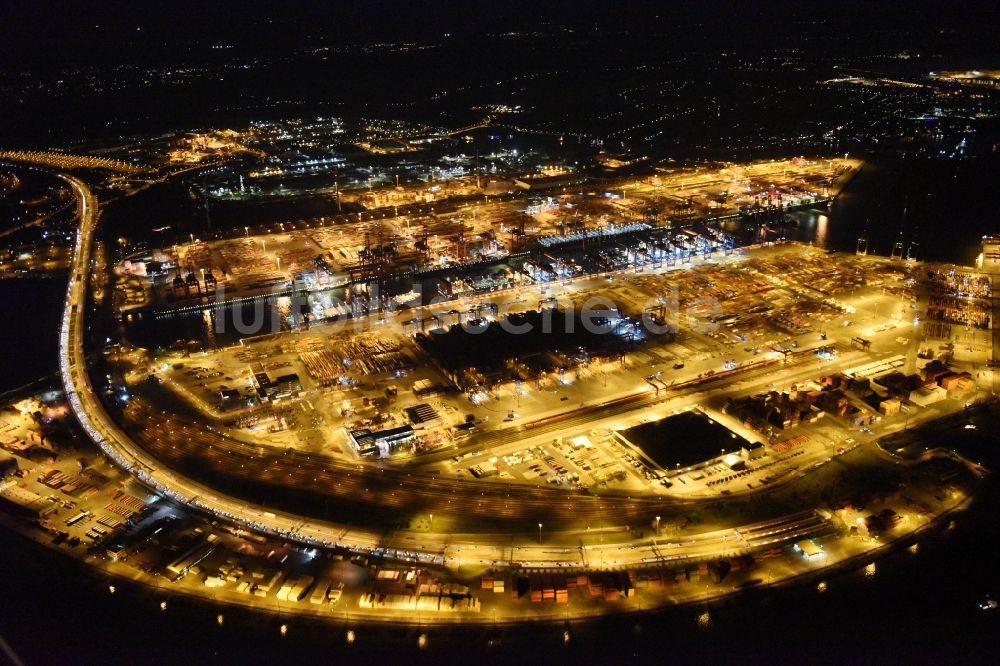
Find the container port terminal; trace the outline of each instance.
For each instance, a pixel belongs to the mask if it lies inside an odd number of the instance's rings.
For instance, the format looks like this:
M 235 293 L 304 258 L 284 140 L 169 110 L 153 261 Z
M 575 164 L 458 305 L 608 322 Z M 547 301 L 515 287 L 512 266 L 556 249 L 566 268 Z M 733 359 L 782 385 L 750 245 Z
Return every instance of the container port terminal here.
M 828 571 L 870 563 L 964 507 L 988 472 L 953 452 L 889 450 L 880 444 L 895 434 L 945 421 L 975 428 L 993 394 L 991 239 L 977 267 L 942 266 L 904 258 L 828 252 L 787 238 L 780 218 L 733 203 L 737 211 L 680 224 L 643 211 L 665 191 L 716 197 L 735 172 L 768 175 L 794 167 L 821 172 L 830 189 L 801 205 L 822 206 L 857 160 L 734 166 L 623 184 L 622 196 L 563 194 L 540 203 L 524 195 L 460 205 L 447 223 L 437 214 L 290 222 L 289 227 L 190 239 L 109 265 L 110 283 L 91 272 L 101 204 L 85 178 L 57 172 L 75 197 L 78 222 L 59 349 L 66 403 L 56 419 L 74 419 L 101 451 L 78 459 L 45 456 L 54 448 L 25 400 L 3 424 L 5 522 L 109 574 L 109 593 L 127 580 L 173 595 L 210 596 L 216 603 L 360 621 L 516 622 L 535 619 L 576 618 L 709 600 L 804 578 L 825 586 Z M 129 339 L 142 333 L 129 322 L 168 321 L 190 307 L 216 337 L 153 347 Z M 275 311 L 272 330 L 226 332 L 226 314 L 241 299 L 259 299 Z M 109 303 L 123 333 L 88 352 L 86 321 Z M 65 158 L 17 154 L 43 168 L 116 166 L 67 163 Z M 509 324 L 542 328 L 543 346 Z M 784 213 L 800 203 L 775 202 L 759 206 Z M 98 355 L 101 376 L 92 378 L 87 355 Z

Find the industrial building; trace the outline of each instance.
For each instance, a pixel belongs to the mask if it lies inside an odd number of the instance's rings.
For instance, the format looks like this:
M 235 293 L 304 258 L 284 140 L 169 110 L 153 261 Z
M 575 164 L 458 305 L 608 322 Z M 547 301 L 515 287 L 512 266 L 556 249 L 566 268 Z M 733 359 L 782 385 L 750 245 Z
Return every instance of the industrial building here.
M 258 387 L 258 393 L 262 399 L 276 400 L 297 395 L 302 389 L 301 381 L 296 373 L 290 373 L 279 376 L 272 380 L 268 374 L 263 372 L 259 372 L 254 374 Z
M 45 502 L 41 496 L 33 492 L 18 486 L 11 481 L 0 483 L 0 507 L 10 511 L 24 518 L 37 520 L 44 517 L 47 510 L 58 509 L 53 505 Z
M 559 175 L 547 176 L 543 175 L 517 178 L 512 182 L 519 188 L 531 191 L 538 191 L 571 186 L 586 183 L 588 179 L 585 175 L 577 173 L 568 173 Z
M 807 559 L 815 559 L 823 557 L 826 555 L 825 551 L 812 540 L 808 539 L 797 542 L 794 545 L 794 549 L 801 554 Z
M 749 442 L 741 447 L 740 452 L 741 457 L 746 460 L 755 460 L 761 458 L 766 454 L 766 450 L 761 442 Z
M 363 456 L 388 456 L 396 447 L 413 439 L 415 435 L 412 426 L 406 425 L 400 427 L 374 432 L 367 428 L 350 431 L 351 440 L 357 452 Z
M 910 392 L 908 396 L 908 400 L 915 405 L 923 407 L 938 402 L 947 398 L 947 391 L 936 385 L 931 385 L 922 387 Z

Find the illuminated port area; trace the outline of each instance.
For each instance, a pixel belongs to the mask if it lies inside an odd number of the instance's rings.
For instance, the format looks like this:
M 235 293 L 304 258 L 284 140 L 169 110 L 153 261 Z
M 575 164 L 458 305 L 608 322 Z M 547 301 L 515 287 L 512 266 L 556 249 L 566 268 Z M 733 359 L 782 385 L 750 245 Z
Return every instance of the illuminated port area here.
M 782 82 L 782 104 L 809 98 L 776 128 L 769 112 L 740 107 L 752 128 L 725 116 L 730 93 L 685 93 L 697 83 L 660 65 L 600 69 L 587 84 L 614 85 L 615 104 L 560 115 L 545 106 L 545 91 L 580 84 L 579 77 L 530 68 L 489 83 L 489 95 L 470 84 L 418 95 L 407 103 L 327 104 L 320 113 L 291 112 L 269 95 L 250 118 L 232 108 L 165 128 L 94 133 L 51 145 L 34 133 L 0 150 L 0 274 L 15 288 L 10 320 L 28 315 L 27 295 L 58 276 L 57 315 L 32 325 L 59 344 L 48 353 L 33 339 L 5 348 L 14 373 L 24 355 L 51 356 L 49 376 L 26 386 L 12 378 L 0 418 L 0 517 L 16 542 L 4 555 L 11 570 L 65 566 L 86 572 L 80 595 L 135 617 L 174 618 L 291 644 L 307 633 L 352 650 L 383 632 L 397 654 L 446 652 L 442 642 L 499 652 L 529 634 L 564 652 L 613 626 L 654 654 L 642 628 L 675 625 L 709 639 L 739 612 L 808 607 L 898 577 L 932 576 L 919 563 L 975 533 L 990 502 L 997 430 L 995 300 L 1000 251 L 995 218 L 971 232 L 939 211 L 973 210 L 995 170 L 995 70 L 911 69 L 911 51 L 878 52 L 894 67 L 834 58 L 810 65 L 796 49 L 758 60 L 706 52 L 691 67 L 708 77 L 755 73 L 740 84 L 767 105 L 762 75 Z M 371 64 L 449 49 L 450 33 L 426 45 L 408 41 L 326 46 L 253 62 L 229 61 L 221 40 L 204 66 L 220 73 L 338 57 Z M 116 68 L 114 76 L 68 72 L 55 86 L 67 96 L 88 82 L 109 99 L 136 82 Z M 994 588 L 962 588 L 968 636 L 996 607 Z M 144 85 L 195 86 L 201 70 L 153 67 L 140 74 Z M 489 36 L 490 44 L 541 38 L 516 31 Z M 571 30 L 550 39 L 572 46 Z M 687 126 L 693 113 L 712 125 Z

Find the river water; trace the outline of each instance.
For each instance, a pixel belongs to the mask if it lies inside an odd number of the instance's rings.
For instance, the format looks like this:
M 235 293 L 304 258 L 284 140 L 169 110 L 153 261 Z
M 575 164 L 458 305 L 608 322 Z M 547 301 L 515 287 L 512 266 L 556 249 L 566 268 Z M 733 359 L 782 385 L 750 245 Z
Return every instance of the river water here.
M 59 279 L 19 279 L 0 280 L 0 319 L 3 323 L 3 341 L 0 353 L 0 393 L 22 386 L 41 377 L 56 372 L 58 368 L 58 332 L 61 319 L 63 298 L 65 294 L 65 283 Z
M 854 252 L 859 235 L 867 235 L 869 253 L 888 255 L 899 238 L 907 249 L 913 241 L 917 243 L 914 254 L 916 259 L 971 265 L 979 254 L 982 235 L 1000 232 L 1000 217 L 995 197 L 1000 176 L 1000 157 L 975 161 L 935 160 L 888 160 L 868 162 L 837 199 L 826 216 L 803 214 L 795 216 L 802 220 L 801 230 L 805 237 L 828 249 Z

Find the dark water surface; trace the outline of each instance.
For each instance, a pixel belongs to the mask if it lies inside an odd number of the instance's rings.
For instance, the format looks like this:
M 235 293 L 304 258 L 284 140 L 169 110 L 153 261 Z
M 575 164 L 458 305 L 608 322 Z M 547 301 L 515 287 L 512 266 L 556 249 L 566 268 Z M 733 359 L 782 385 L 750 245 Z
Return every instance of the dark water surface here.
M 895 242 L 902 239 L 905 248 L 916 241 L 915 255 L 916 259 L 971 265 L 979 254 L 982 235 L 1000 232 L 1000 204 L 996 198 L 1000 181 L 1000 156 L 966 161 L 939 159 L 887 159 L 868 162 L 833 204 L 826 223 L 815 222 L 815 233 L 825 238 L 824 246 L 833 250 L 854 251 L 859 235 L 868 235 L 870 253 L 889 255 Z
M 56 372 L 58 368 L 58 333 L 66 285 L 63 279 L 18 279 L 0 280 L 0 320 L 3 332 L 0 353 L 0 393 L 22 386 L 43 376 Z

